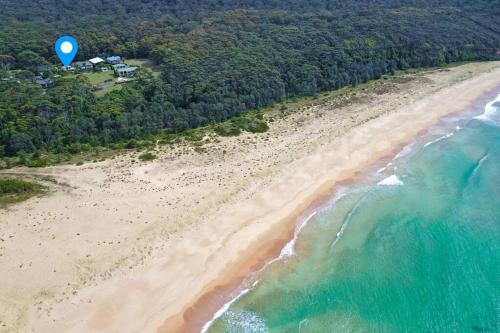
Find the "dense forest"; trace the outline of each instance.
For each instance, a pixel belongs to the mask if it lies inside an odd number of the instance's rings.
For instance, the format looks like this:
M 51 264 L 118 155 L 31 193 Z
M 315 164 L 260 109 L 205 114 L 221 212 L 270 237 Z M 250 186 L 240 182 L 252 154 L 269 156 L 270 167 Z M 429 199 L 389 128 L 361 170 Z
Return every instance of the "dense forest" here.
M 402 69 L 444 65 L 452 62 L 500 59 L 500 1 L 490 0 L 160 0 L 93 0 L 85 1 L 63 0 L 0 0 L 0 156 L 39 155 L 45 152 L 77 152 L 83 147 L 113 144 L 160 133 L 174 133 L 221 121 L 296 96 L 303 96 L 365 82 Z M 153 60 L 160 72 L 158 76 L 146 71 L 121 89 L 98 97 L 88 79 L 77 75 L 71 79 L 54 78 L 54 84 L 45 90 L 33 81 L 40 65 L 58 63 L 53 47 L 54 41 L 63 34 L 73 35 L 79 42 L 78 60 L 115 54 L 130 58 L 147 58 Z

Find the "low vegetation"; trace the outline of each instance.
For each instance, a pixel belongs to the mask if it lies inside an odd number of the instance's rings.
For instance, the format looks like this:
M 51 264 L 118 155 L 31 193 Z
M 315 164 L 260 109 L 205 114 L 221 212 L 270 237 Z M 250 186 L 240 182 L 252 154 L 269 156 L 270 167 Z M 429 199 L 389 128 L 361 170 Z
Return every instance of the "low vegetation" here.
M 36 183 L 31 181 L 9 178 L 0 178 L 0 205 L 23 201 L 28 199 L 32 197 L 43 193 L 45 189 L 42 185 Z
M 150 152 L 149 152 L 139 155 L 138 158 L 142 161 L 151 161 L 156 159 L 156 155 Z
M 218 135 L 223 136 L 237 136 L 243 131 L 254 133 L 262 133 L 267 131 L 269 127 L 266 121 L 264 121 L 262 112 L 254 113 L 250 113 L 244 116 L 235 117 L 230 120 L 215 126 L 214 130 Z

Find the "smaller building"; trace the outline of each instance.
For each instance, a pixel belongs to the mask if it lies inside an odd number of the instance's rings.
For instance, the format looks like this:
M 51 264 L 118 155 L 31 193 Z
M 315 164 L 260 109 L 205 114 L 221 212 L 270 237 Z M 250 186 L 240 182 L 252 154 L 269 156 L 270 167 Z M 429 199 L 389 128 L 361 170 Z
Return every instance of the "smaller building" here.
M 99 57 L 96 57 L 89 60 L 89 61 L 94 67 L 98 65 L 99 64 L 104 62 L 104 59 L 103 59 Z
M 108 72 L 109 70 L 109 68 L 107 67 L 101 67 L 101 72 Z
M 137 67 L 132 67 L 124 66 L 126 67 L 122 68 L 115 69 L 116 74 L 117 72 L 118 77 L 125 78 L 129 78 L 134 76 L 135 72 L 137 69 Z
M 81 71 L 91 71 L 94 69 L 94 65 L 89 61 L 78 61 L 80 62 L 76 62 L 75 65 L 76 68 Z
M 113 68 L 116 72 L 118 69 L 122 69 L 128 67 L 126 64 L 120 63 L 119 64 L 115 64 L 114 63 Z
M 121 63 L 122 61 L 120 56 L 110 56 L 106 58 L 106 61 L 111 64 L 113 65 Z

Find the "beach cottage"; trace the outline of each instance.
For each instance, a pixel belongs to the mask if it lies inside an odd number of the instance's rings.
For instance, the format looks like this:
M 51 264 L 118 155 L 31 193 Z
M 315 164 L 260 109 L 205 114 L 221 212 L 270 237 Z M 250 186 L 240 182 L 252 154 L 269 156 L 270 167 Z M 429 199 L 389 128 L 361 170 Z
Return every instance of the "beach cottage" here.
M 119 56 L 110 56 L 106 58 L 106 61 L 111 64 L 113 65 L 120 64 L 121 62 L 121 57 Z
M 98 65 L 99 64 L 104 62 L 104 59 L 103 59 L 99 57 L 96 57 L 89 60 L 89 61 L 94 67 Z
M 137 69 L 137 67 L 132 67 L 124 66 L 126 67 L 119 68 L 115 70 L 118 76 L 122 78 L 128 78 L 133 77 L 135 72 Z
M 81 71 L 91 71 L 94 69 L 94 65 L 89 61 L 78 61 L 80 62 L 76 62 L 75 65 L 76 68 Z

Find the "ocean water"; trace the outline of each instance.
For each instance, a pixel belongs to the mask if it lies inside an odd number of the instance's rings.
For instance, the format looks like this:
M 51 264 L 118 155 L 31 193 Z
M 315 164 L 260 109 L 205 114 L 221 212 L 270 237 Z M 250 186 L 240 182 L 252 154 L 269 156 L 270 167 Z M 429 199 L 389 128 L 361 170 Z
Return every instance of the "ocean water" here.
M 285 247 L 279 259 L 268 265 L 248 287 L 244 287 L 239 296 L 226 305 L 204 329 L 210 333 L 223 332 L 500 332 L 500 95 L 494 101 L 474 107 L 475 117 L 468 113 L 463 120 L 450 119 L 446 125 L 428 134 L 427 142 L 415 142 L 403 149 L 397 157 L 356 185 L 344 189 L 300 224 L 296 239 Z

